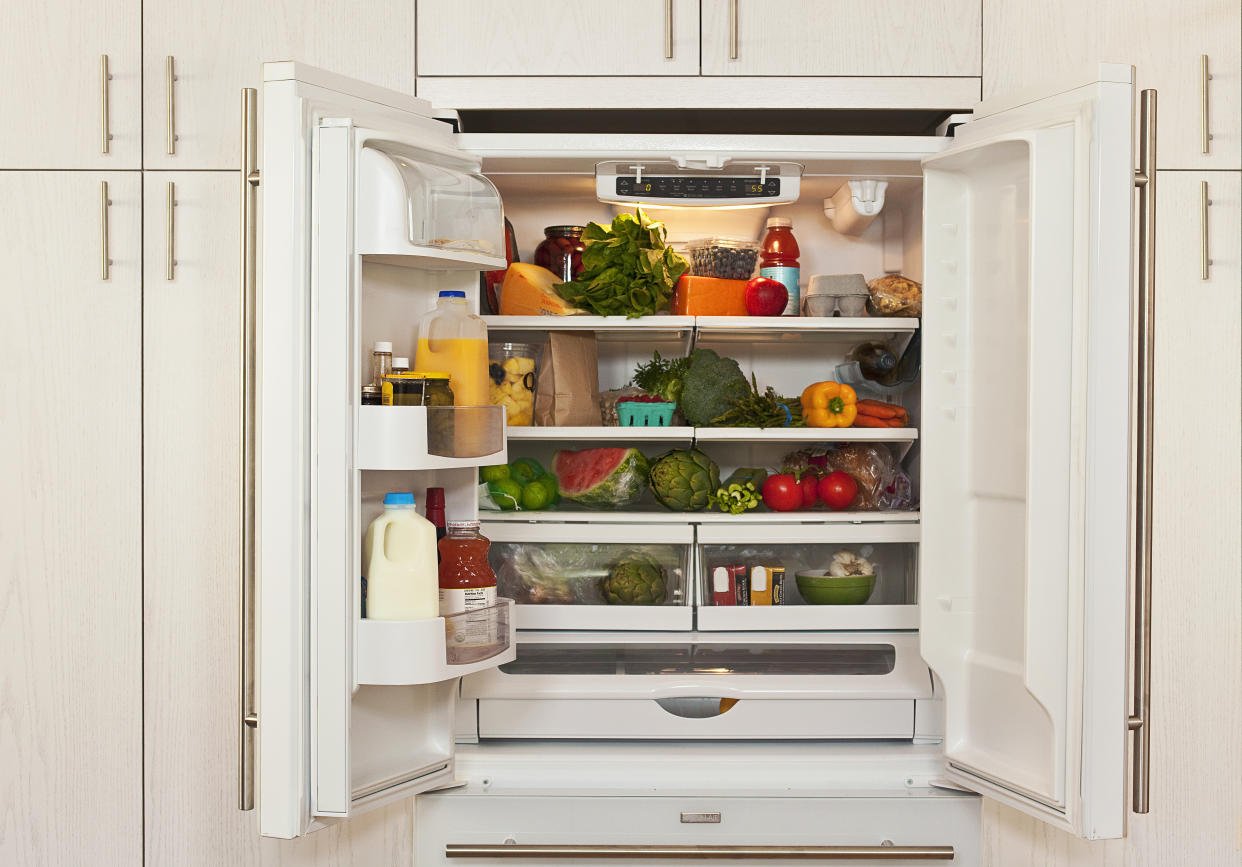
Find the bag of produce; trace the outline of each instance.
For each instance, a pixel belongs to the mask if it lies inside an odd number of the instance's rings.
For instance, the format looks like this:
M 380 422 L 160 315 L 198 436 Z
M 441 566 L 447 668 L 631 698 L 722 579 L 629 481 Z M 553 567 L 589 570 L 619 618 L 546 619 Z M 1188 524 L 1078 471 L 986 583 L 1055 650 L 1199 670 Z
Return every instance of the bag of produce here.
M 900 466 L 887 445 L 880 443 L 843 443 L 827 448 L 826 463 L 829 472 L 840 470 L 854 478 L 858 486 L 857 500 L 852 507 L 857 510 L 907 510 L 913 507 L 912 485 L 909 478 Z

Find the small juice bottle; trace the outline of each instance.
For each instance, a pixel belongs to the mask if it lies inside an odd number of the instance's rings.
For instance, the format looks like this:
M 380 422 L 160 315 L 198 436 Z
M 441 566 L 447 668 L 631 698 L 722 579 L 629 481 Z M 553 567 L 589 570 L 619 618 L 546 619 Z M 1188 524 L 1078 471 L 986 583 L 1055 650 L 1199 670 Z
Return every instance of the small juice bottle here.
M 481 535 L 479 521 L 453 521 L 447 523 L 447 535 L 439 541 L 439 595 L 441 616 L 446 617 L 495 605 L 497 601 L 497 581 L 487 556 L 491 541 Z M 449 647 L 477 647 L 495 644 L 499 639 L 497 627 L 488 612 L 476 617 L 459 617 L 447 623 Z
M 799 262 L 800 250 L 792 232 L 792 221 L 787 218 L 771 217 L 766 222 L 767 231 L 763 239 L 760 257 L 759 275 L 784 284 L 788 292 L 788 302 L 783 315 L 797 316 L 800 312 L 800 300 L 799 289 L 800 269 Z
M 420 324 L 415 356 L 415 371 L 447 371 L 450 376 L 450 386 L 456 406 L 489 406 L 488 377 L 489 360 L 486 323 L 468 310 L 464 290 L 441 290 L 435 309 L 425 316 Z

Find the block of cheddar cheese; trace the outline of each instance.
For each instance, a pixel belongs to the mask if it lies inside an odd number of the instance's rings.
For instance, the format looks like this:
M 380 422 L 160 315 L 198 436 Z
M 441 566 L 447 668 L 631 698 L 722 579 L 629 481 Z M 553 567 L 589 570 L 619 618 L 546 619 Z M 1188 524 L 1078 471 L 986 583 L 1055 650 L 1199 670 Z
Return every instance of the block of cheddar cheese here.
M 745 293 L 747 281 L 685 275 L 678 280 L 671 301 L 671 314 L 676 315 L 713 316 L 746 316 Z
M 588 311 L 574 307 L 564 300 L 553 288 L 555 284 L 562 282 L 561 278 L 546 268 L 528 263 L 513 263 L 508 267 L 501 288 L 499 303 L 499 315 L 565 315 L 584 314 Z

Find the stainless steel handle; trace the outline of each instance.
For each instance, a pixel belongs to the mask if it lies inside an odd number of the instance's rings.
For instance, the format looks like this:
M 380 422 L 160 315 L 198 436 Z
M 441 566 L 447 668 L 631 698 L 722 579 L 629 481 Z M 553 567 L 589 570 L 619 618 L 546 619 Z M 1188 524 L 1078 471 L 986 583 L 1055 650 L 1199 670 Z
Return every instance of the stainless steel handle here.
M 664 7 L 665 5 L 664 28 L 665 33 L 664 46 L 664 55 L 665 59 L 672 59 L 674 55 L 673 40 L 673 0 L 665 0 Z
M 730 0 L 729 15 L 729 36 L 730 40 L 729 57 L 730 60 L 737 60 L 739 56 L 739 49 L 738 0 Z
M 1141 814 L 1149 812 L 1150 774 L 1150 698 L 1151 688 L 1152 512 L 1154 385 L 1156 214 L 1156 91 L 1148 89 L 1141 92 L 1139 166 L 1135 174 L 1135 184 L 1139 191 L 1140 244 L 1132 342 L 1132 397 L 1136 410 L 1136 422 L 1132 437 L 1133 453 L 1136 457 L 1133 477 L 1135 494 L 1131 511 L 1131 538 L 1134 554 L 1133 712 L 1127 723 L 1135 736 L 1132 753 L 1132 810 Z
M 852 860 L 953 860 L 955 854 L 953 846 L 751 846 L 729 845 L 591 845 L 469 844 L 446 844 L 445 851 L 446 858 L 479 858 L 604 859 L 663 860 L 671 858 L 689 860 Z
M 258 724 L 255 708 L 255 498 L 256 320 L 257 251 L 257 188 L 260 180 L 257 162 L 257 90 L 245 87 L 242 91 L 241 194 L 241 374 L 240 529 L 239 632 L 240 636 L 239 673 L 239 810 L 252 810 L 254 806 L 254 732 Z
M 1205 179 L 1200 185 L 1201 199 L 1201 280 L 1205 281 L 1209 279 L 1211 260 L 1209 254 L 1208 222 L 1209 218 L 1209 208 L 1212 203 L 1209 197 L 1208 188 L 1208 183 Z
M 1209 82 L 1212 77 L 1209 71 L 1209 58 L 1205 53 L 1201 58 L 1201 149 L 1203 154 L 1208 154 L 1210 150 L 1210 141 L 1212 137 L 1209 130 Z
M 168 55 L 166 59 L 166 147 L 167 155 L 174 155 L 176 138 L 175 129 L 175 84 L 176 79 L 174 67 L 174 56 Z
M 110 267 L 111 263 L 110 254 L 109 211 L 110 201 L 107 181 L 100 181 L 101 199 L 100 225 L 101 231 L 101 279 L 105 281 L 110 280 Z
M 111 140 L 109 114 L 109 82 L 112 76 L 109 71 L 109 56 L 103 53 L 100 57 L 101 104 L 102 154 L 109 154 Z
M 167 281 L 172 281 L 175 276 L 175 234 L 174 209 L 176 205 L 175 194 L 175 185 L 173 181 L 168 181 L 166 192 L 166 223 L 165 242 L 166 262 L 165 277 Z

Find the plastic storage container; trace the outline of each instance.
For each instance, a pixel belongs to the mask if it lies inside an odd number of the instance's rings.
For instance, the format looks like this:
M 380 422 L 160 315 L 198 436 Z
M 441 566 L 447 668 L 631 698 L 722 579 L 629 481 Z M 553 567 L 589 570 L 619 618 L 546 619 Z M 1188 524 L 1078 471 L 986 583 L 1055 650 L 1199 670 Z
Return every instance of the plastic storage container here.
M 444 371 L 450 373 L 450 385 L 457 406 L 488 406 L 488 392 L 487 327 L 483 320 L 471 312 L 467 306 L 464 291 L 444 290 L 439 293 L 436 308 L 425 316 L 420 323 L 415 362 L 416 371 Z
M 488 346 L 489 372 L 489 401 L 492 405 L 505 407 L 507 423 L 511 426 L 530 426 L 533 422 L 534 398 L 542 346 L 523 343 L 494 343 Z
M 688 242 L 687 246 L 693 275 L 735 280 L 748 280 L 753 274 L 760 247 L 759 242 L 717 237 L 711 237 Z

